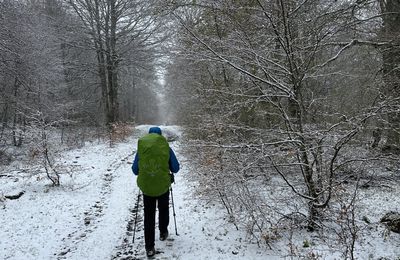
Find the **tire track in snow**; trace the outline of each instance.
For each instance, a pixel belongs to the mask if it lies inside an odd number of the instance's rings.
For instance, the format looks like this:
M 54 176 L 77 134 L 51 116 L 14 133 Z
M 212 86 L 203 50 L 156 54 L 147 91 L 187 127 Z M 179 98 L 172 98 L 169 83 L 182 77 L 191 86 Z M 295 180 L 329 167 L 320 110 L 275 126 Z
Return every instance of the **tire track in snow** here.
M 113 260 L 141 260 L 150 259 L 146 256 L 144 240 L 144 235 L 143 228 L 144 230 L 143 219 L 143 198 L 142 195 L 139 203 L 137 219 L 135 237 L 135 242 L 132 242 L 135 225 L 136 212 L 136 208 L 137 204 L 133 205 L 129 208 L 130 216 L 129 214 L 129 219 L 124 236 L 121 240 L 121 244 L 115 248 L 115 252 L 111 258 Z M 172 257 L 164 255 L 163 247 L 158 247 L 158 249 L 155 256 L 151 257 L 152 260 L 167 260 Z M 170 238 L 165 241 L 166 247 L 172 247 L 172 243 L 173 239 Z
M 85 240 L 88 234 L 92 233 L 96 229 L 98 224 L 101 220 L 101 217 L 104 216 L 104 209 L 107 208 L 109 196 L 112 191 L 111 185 L 113 181 L 115 172 L 123 165 L 124 165 L 129 157 L 133 155 L 134 152 L 121 159 L 119 158 L 113 161 L 107 169 L 107 173 L 102 176 L 102 183 L 100 195 L 99 199 L 89 209 L 84 212 L 84 222 L 80 229 L 76 230 L 63 239 L 65 246 L 60 250 L 61 252 L 53 254 L 58 260 L 65 259 L 78 248 L 78 244 Z
M 143 254 L 144 243 L 143 228 L 143 198 L 141 195 L 139 202 L 135 200 L 135 204 L 130 206 L 129 211 L 130 212 L 127 226 L 121 244 L 115 248 L 115 252 L 111 258 L 113 260 L 125 260 L 146 259 L 139 256 Z M 135 241 L 133 244 L 133 235 L 135 232 Z M 136 229 L 134 232 L 135 226 L 136 221 Z M 137 219 L 135 218 L 137 213 Z M 136 204 L 139 203 L 139 205 Z

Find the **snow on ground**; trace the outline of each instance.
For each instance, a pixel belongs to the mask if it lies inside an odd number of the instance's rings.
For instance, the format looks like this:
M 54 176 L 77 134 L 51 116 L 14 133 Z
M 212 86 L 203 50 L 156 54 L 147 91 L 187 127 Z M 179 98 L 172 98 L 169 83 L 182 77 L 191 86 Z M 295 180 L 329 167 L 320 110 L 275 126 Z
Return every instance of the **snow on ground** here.
M 138 215 L 136 213 L 136 200 L 139 193 L 136 183 L 136 178 L 131 171 L 131 164 L 133 160 L 138 138 L 148 131 L 149 125 L 136 127 L 132 136 L 128 139 L 110 146 L 109 142 L 99 143 L 87 143 L 84 147 L 63 152 L 58 162 L 59 168 L 66 172 L 61 178 L 62 187 L 52 187 L 43 174 L 31 174 L 40 170 L 38 166 L 17 164 L 2 167 L 0 174 L 0 252 L 0 259 L 146 259 L 145 255 L 143 234 L 142 201 L 140 201 Z M 237 231 L 233 225 L 226 221 L 225 209 L 220 205 L 213 205 L 195 196 L 197 186 L 195 172 L 190 171 L 190 163 L 181 151 L 179 137 L 183 132 L 178 126 L 165 126 L 161 129 L 168 140 L 178 140 L 170 143 L 181 164 L 181 170 L 176 176 L 173 190 L 178 235 L 175 234 L 174 218 L 171 211 L 169 231 L 170 239 L 162 242 L 158 240 L 158 232 L 156 228 L 156 250 L 161 251 L 154 259 L 286 259 L 288 247 L 288 240 L 276 241 L 273 246 L 273 250 L 267 250 L 249 242 L 244 231 Z M 399 210 L 400 188 L 392 190 L 382 187 L 377 189 L 365 189 L 360 192 L 360 217 L 366 216 L 372 222 L 360 231 L 360 238 L 356 245 L 356 258 L 361 259 L 400 259 L 400 244 L 399 235 L 394 233 L 386 234 L 384 228 L 379 222 L 380 217 L 389 210 Z M 295 236 L 295 246 L 301 255 L 308 255 L 313 251 L 323 259 L 341 259 L 339 250 L 312 243 L 310 248 L 302 248 L 303 241 L 318 241 L 312 234 L 303 232 Z M 19 199 L 13 200 L 5 199 L 4 196 L 17 194 L 21 191 L 25 192 Z M 137 215 L 138 220 L 134 243 L 132 243 L 134 224 Z
M 51 187 L 48 180 L 40 175 L 29 176 L 29 168 L 12 178 L 0 178 L 0 194 L 9 195 L 22 190 L 26 193 L 17 200 L 4 200 L 0 202 L 0 258 L 8 259 L 145 259 L 142 223 L 142 210 L 140 206 L 135 243 L 132 245 L 133 225 L 136 214 L 135 206 L 138 190 L 135 177 L 130 170 L 136 147 L 137 138 L 145 133 L 149 126 L 139 126 L 132 137 L 111 147 L 108 142 L 98 144 L 88 143 L 82 148 L 64 152 L 59 162 L 63 169 L 69 169 L 70 173 L 61 175 L 61 187 Z M 246 242 L 243 233 L 235 230 L 234 226 L 224 221 L 224 210 L 216 205 L 209 205 L 193 196 L 196 185 L 192 180 L 193 173 L 188 171 L 190 164 L 180 152 L 179 141 L 171 143 L 183 168 L 176 176 L 176 182 L 173 186 L 178 236 L 175 233 L 174 221 L 171 208 L 170 229 L 170 239 L 163 242 L 157 240 L 158 234 L 156 230 L 156 249 L 164 253 L 156 254 L 156 259 L 267 259 L 281 259 L 271 254 L 267 256 L 264 250 Z M 161 127 L 168 136 L 181 135 L 180 127 Z M 11 173 L 11 167 L 3 167 L 0 174 Z
M 356 256 L 360 259 L 387 259 L 391 259 L 400 260 L 400 234 L 389 232 L 387 228 L 380 223 L 380 219 L 384 216 L 384 214 L 391 211 L 400 212 L 400 187 L 380 186 L 376 188 L 362 189 L 360 192 L 358 205 L 360 214 L 357 220 L 362 223 L 362 218 L 366 218 L 371 223 L 367 225 L 359 225 L 362 226 L 367 226 L 359 231 L 359 240 L 357 244 Z
M 128 170 L 127 161 L 131 160 L 134 144 L 132 139 L 111 149 L 108 144 L 88 144 L 84 147 L 66 152 L 60 162 L 67 168 L 76 169 L 70 175 L 61 176 L 61 187 L 51 187 L 48 180 L 44 178 L 37 180 L 35 176 L 31 178 L 25 178 L 17 182 L 25 193 L 19 200 L 8 200 L 4 202 L 0 211 L 0 221 L 2 228 L 0 232 L 1 241 L 0 246 L 0 255 L 5 259 L 55 259 L 66 247 L 70 252 L 64 254 L 67 258 L 86 259 L 86 255 L 96 252 L 100 258 L 107 257 L 107 251 L 114 249 L 111 240 L 118 240 L 123 224 L 131 194 L 134 190 L 132 177 Z M 2 178 L 1 183 L 1 192 L 5 194 L 11 192 L 8 183 L 11 180 Z M 96 235 L 96 249 L 78 245 L 74 245 L 75 241 L 90 243 Z M 12 184 L 12 188 L 17 188 L 16 182 Z M 79 238 L 88 236 L 84 241 Z M 90 231 L 94 235 L 89 235 Z

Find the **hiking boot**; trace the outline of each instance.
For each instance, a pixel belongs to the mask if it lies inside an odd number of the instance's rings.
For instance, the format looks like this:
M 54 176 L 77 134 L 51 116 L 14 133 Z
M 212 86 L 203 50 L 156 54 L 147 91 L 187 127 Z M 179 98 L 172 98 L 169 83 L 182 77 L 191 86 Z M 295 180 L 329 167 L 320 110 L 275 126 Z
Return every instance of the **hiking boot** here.
M 161 241 L 165 241 L 168 237 L 169 234 L 167 230 L 166 232 L 160 233 L 160 239 Z
M 146 250 L 146 253 L 147 257 L 153 257 L 154 256 L 156 252 L 154 247 L 148 250 Z

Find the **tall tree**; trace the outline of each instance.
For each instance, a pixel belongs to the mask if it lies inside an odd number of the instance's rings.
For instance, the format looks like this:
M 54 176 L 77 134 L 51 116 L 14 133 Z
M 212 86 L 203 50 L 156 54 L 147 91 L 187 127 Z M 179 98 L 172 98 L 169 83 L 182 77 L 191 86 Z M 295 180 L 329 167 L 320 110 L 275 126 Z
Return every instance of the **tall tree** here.
M 362 131 L 368 119 L 382 108 L 370 106 L 374 98 L 373 93 L 364 96 L 358 104 L 361 109 L 343 109 L 342 101 L 335 93 L 342 92 L 353 95 L 354 90 L 362 89 L 364 93 L 373 92 L 366 82 L 373 82 L 373 75 L 378 71 L 369 67 L 377 61 L 366 54 L 376 52 L 372 46 L 380 45 L 370 41 L 368 28 L 377 28 L 375 17 L 376 4 L 368 1 L 330 1 L 326 0 L 298 1 L 269 0 L 251 1 L 181 1 L 182 8 L 175 11 L 174 15 L 185 31 L 179 46 L 180 55 L 172 68 L 181 69 L 167 78 L 177 80 L 179 85 L 189 87 L 188 93 L 198 94 L 189 104 L 189 108 L 201 108 L 194 111 L 191 118 L 198 130 L 195 134 L 208 144 L 205 149 L 220 159 L 213 161 L 203 161 L 201 163 L 215 165 L 215 170 L 239 185 L 249 175 L 262 177 L 272 168 L 301 200 L 307 201 L 309 227 L 313 228 L 320 212 L 330 204 L 343 160 L 342 155 L 351 140 Z M 252 196 L 248 190 L 253 178 L 249 178 L 249 186 L 238 188 Z M 217 183 L 221 175 L 215 174 L 212 182 Z M 300 176 L 302 185 L 297 182 L 296 174 Z M 357 102 L 346 98 L 352 105 Z M 191 73 L 192 78 L 184 78 Z M 249 205 L 252 215 L 254 209 Z M 259 171 L 254 173 L 256 167 Z
M 396 0 L 379 0 L 380 4 L 383 23 L 381 35 L 389 44 L 384 48 L 382 48 L 383 62 L 383 72 L 384 86 L 382 90 L 382 93 L 386 99 L 390 99 L 393 101 L 387 118 L 388 124 L 386 143 L 384 148 L 393 151 L 400 153 L 400 1 Z
M 119 120 L 119 100 L 118 96 L 120 84 L 119 80 L 121 64 L 126 60 L 126 53 L 132 51 L 136 51 L 147 44 L 155 44 L 154 35 L 160 28 L 153 10 L 152 1 L 124 0 L 68 0 L 68 2 L 78 16 L 79 16 L 87 30 L 92 40 L 92 46 L 96 53 L 97 63 L 97 72 L 102 94 L 102 103 L 106 117 L 106 123 L 109 124 Z

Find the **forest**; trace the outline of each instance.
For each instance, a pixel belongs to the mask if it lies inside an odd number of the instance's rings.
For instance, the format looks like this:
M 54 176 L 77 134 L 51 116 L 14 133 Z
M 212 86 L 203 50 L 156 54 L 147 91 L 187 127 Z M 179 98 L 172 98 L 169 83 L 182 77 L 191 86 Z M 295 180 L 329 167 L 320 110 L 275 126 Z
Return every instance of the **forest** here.
M 339 252 L 343 259 L 399 259 L 400 203 L 400 2 L 396 0 L 52 0 L 0 0 L 0 179 L 11 182 L 10 167 L 36 166 L 27 172 L 30 177 L 42 175 L 54 187 L 63 186 L 63 176 L 69 174 L 57 162 L 64 148 L 84 147 L 87 141 L 101 140 L 112 145 L 130 135 L 131 127 L 139 125 L 177 125 L 182 128 L 181 147 L 193 180 L 197 183 L 196 196 L 221 205 L 230 225 L 245 232 L 247 239 L 268 251 L 280 243 L 286 244 L 285 257 L 324 258 L 318 250 L 301 255 L 293 240 L 300 239 L 302 248 L 313 247 L 313 241 L 301 238 L 303 233 L 312 234 L 318 244 Z M 376 243 L 378 255 L 367 254 L 365 248 L 383 237 L 389 240 L 388 245 Z M 4 192 L 0 190 L 0 201 L 5 201 Z M 387 249 L 388 257 L 378 256 Z

